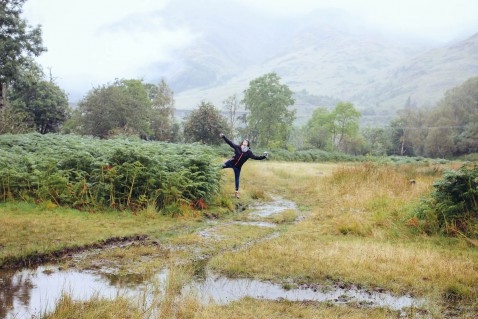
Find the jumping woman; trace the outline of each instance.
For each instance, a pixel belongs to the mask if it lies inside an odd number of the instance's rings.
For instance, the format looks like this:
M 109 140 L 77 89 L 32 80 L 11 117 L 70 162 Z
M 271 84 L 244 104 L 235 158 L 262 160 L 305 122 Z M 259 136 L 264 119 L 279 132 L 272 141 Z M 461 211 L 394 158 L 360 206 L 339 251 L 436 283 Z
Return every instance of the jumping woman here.
M 231 168 L 234 170 L 235 178 L 235 194 L 236 198 L 239 198 L 239 181 L 240 177 L 241 169 L 244 163 L 250 158 L 257 160 L 263 160 L 268 157 L 268 153 L 264 151 L 264 155 L 260 156 L 254 155 L 250 149 L 250 145 L 249 140 L 245 139 L 242 143 L 242 145 L 236 145 L 231 141 L 222 133 L 220 133 L 220 137 L 224 139 L 234 150 L 235 154 L 231 159 L 227 161 L 223 164 L 222 168 Z

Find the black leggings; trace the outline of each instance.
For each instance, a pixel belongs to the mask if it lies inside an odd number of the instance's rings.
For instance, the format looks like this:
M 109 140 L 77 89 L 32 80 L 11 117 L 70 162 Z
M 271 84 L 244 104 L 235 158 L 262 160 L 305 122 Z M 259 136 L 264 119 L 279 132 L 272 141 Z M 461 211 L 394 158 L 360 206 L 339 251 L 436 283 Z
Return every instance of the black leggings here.
M 231 162 L 227 161 L 227 162 L 223 164 L 222 168 L 231 168 L 234 170 L 235 178 L 235 186 L 237 192 L 239 189 L 239 185 L 241 169 L 238 168 L 234 166 Z

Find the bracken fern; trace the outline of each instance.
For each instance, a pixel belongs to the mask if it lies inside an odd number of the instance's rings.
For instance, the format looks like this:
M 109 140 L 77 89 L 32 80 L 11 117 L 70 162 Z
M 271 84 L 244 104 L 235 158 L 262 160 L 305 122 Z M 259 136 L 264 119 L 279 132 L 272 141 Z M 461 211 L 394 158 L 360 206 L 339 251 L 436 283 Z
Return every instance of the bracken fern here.
M 134 209 L 142 208 L 154 201 L 158 209 L 174 204 L 195 202 L 201 198 L 207 202 L 220 191 L 220 171 L 218 166 L 214 164 L 214 151 L 209 147 L 198 144 L 175 144 L 125 139 L 102 140 L 94 138 L 69 135 L 53 135 L 26 134 L 22 135 L 0 135 L 0 200 L 17 199 L 43 201 L 50 201 L 58 205 L 65 205 L 78 208 L 94 208 L 111 207 L 121 209 L 129 208 Z

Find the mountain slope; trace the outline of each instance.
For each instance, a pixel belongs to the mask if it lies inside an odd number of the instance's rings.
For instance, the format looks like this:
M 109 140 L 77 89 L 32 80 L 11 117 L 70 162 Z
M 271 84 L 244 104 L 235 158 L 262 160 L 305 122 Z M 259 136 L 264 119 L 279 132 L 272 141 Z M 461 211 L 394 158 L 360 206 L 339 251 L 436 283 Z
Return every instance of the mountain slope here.
M 263 60 L 277 50 L 275 36 L 275 32 L 271 32 L 271 27 L 277 24 L 273 18 L 267 18 L 255 13 L 244 7 L 235 3 L 212 0 L 187 2 L 172 1 L 166 9 L 159 13 L 159 17 L 170 27 L 185 26 L 196 35 L 196 40 L 193 45 L 177 54 L 174 66 L 158 65 L 158 74 L 167 69 L 166 75 L 176 93 L 192 89 L 212 87 L 222 84 L 228 79 L 240 73 L 252 64 Z
M 187 49 L 177 53 L 176 60 L 171 64 L 154 66 L 161 77 L 165 77 L 175 92 L 177 109 L 191 109 L 197 106 L 201 100 L 208 100 L 221 108 L 222 101 L 233 94 L 241 95 L 248 86 L 250 81 L 266 73 L 276 72 L 293 91 L 299 92 L 296 107 L 301 115 L 307 116 L 319 101 L 331 101 L 345 100 L 353 102 L 359 109 L 382 113 L 392 113 L 398 108 L 403 107 L 408 99 L 418 106 L 431 105 L 440 99 L 445 91 L 478 74 L 478 35 L 452 45 L 439 47 L 428 42 L 383 33 L 343 12 L 335 10 L 319 10 L 305 15 L 282 18 L 257 12 L 239 4 L 214 0 L 206 0 L 202 2 L 170 2 L 168 7 L 157 15 L 171 27 L 186 26 L 196 34 L 196 41 Z
M 443 95 L 447 90 L 460 85 L 468 79 L 472 77 L 478 76 L 478 33 L 467 39 L 451 45 L 431 50 L 415 57 L 400 66 L 389 71 L 381 77 L 378 84 L 370 86 L 362 95 L 358 94 L 352 98 L 363 103 L 375 103 L 383 108 L 398 107 L 402 107 L 409 97 L 413 103 L 419 106 L 429 106 L 434 104 L 443 97 Z

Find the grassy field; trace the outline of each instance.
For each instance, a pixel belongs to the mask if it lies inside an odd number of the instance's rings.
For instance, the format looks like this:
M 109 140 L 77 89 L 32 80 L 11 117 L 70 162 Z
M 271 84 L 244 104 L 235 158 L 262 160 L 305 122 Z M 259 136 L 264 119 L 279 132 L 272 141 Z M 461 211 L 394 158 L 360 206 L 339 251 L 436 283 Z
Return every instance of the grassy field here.
M 254 184 L 249 191 L 268 189 L 297 202 L 309 218 L 291 227 L 279 237 L 239 252 L 230 252 L 216 256 L 210 264 L 215 270 L 234 277 L 251 277 L 281 282 L 291 280 L 296 283 L 310 283 L 343 282 L 375 289 L 379 287 L 400 294 L 410 293 L 416 296 L 426 297 L 437 309 L 452 300 L 475 307 L 478 296 L 478 251 L 476 246 L 463 238 L 454 238 L 425 234 L 413 218 L 413 209 L 419 202 L 421 197 L 431 193 L 433 181 L 441 176 L 445 169 L 459 167 L 458 163 L 447 166 L 423 164 L 391 165 L 367 163 L 363 164 L 332 164 L 272 163 L 266 166 L 250 165 L 245 184 Z
M 99 213 L 82 212 L 70 209 L 41 207 L 33 204 L 23 203 L 9 203 L 0 205 L 0 263 L 1 268 L 22 265 L 27 265 L 49 260 L 55 257 L 55 253 L 70 249 L 80 248 L 89 245 L 99 244 L 112 238 L 120 240 L 125 237 L 133 237 L 139 235 L 147 235 L 153 238 L 166 238 L 174 234 L 191 231 L 197 224 L 193 219 L 181 219 L 163 216 L 156 213 L 150 214 L 146 211 L 134 215 L 130 212 L 120 212 L 114 211 Z
M 430 313 L 409 313 L 408 317 L 426 317 L 441 318 L 450 317 L 450 309 L 460 309 L 455 317 L 471 318 L 478 313 L 478 250 L 473 242 L 461 237 L 447 237 L 437 234 L 428 234 L 414 216 L 413 210 L 423 197 L 431 193 L 433 181 L 442 176 L 444 169 L 457 168 L 460 164 L 381 164 L 367 163 L 333 164 L 250 161 L 245 165 L 241 178 L 241 203 L 268 199 L 269 194 L 275 194 L 295 202 L 304 219 L 295 224 L 286 224 L 297 216 L 289 212 L 275 218 L 280 225 L 280 236 L 240 249 L 235 248 L 270 234 L 271 230 L 227 223 L 232 219 L 241 220 L 240 213 L 223 214 L 214 232 L 221 240 L 207 242 L 197 231 L 206 228 L 206 221 L 192 213 L 187 216 L 173 218 L 161 216 L 150 209 L 133 214 L 125 212 L 103 213 L 96 214 L 16 203 L 0 205 L 0 260 L 4 265 L 14 261 L 25 260 L 32 254 L 86 245 L 113 237 L 145 234 L 162 246 L 200 248 L 201 253 L 212 257 L 208 265 L 216 271 L 231 277 L 250 277 L 295 285 L 332 284 L 356 285 L 371 290 L 385 290 L 397 295 L 409 294 L 428 299 Z M 226 305 L 203 305 L 192 295 L 181 296 L 180 288 L 190 275 L 188 270 L 178 271 L 175 281 L 168 283 L 168 296 L 155 305 L 155 310 L 144 309 L 121 298 L 111 301 L 95 298 L 85 302 L 75 301 L 66 296 L 58 303 L 56 312 L 45 318 L 97 318 L 100 310 L 102 318 L 146 318 L 145 313 L 155 318 L 397 318 L 400 314 L 395 311 L 350 306 L 344 307 L 323 303 L 272 301 L 246 299 Z M 221 207 L 233 206 L 233 171 L 223 170 L 223 193 L 217 201 Z M 165 264 L 194 257 L 194 248 L 163 254 Z M 143 246 L 141 254 L 155 254 Z M 122 253 L 116 252 L 110 258 Z

